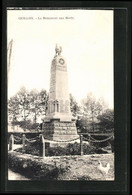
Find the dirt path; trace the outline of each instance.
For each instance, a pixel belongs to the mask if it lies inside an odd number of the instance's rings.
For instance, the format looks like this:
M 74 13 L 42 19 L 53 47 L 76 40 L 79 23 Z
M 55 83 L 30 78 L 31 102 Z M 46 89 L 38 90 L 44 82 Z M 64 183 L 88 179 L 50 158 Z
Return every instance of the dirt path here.
M 13 146 L 13 150 L 20 148 L 22 148 L 22 144 L 14 144 Z M 8 145 L 8 151 L 9 149 L 9 143 Z
M 31 180 L 23 176 L 18 173 L 16 173 L 12 171 L 9 169 L 8 170 L 8 180 Z

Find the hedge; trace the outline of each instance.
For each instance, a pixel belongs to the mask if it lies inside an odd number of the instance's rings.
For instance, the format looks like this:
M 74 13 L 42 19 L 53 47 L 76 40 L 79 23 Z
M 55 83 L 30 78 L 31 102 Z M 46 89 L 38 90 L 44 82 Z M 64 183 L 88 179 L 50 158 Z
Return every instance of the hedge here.
M 8 155 L 8 161 L 9 169 L 10 169 L 15 172 L 17 172 L 26 177 L 30 179 L 37 180 L 43 179 L 41 180 L 47 180 L 49 179 L 56 180 L 59 174 L 61 173 L 61 174 L 65 173 L 68 169 L 68 166 L 62 167 L 57 167 L 56 164 L 51 164 L 44 162 L 45 161 L 41 158 L 37 157 L 33 157 L 32 155 L 22 154 L 18 152 L 9 152 Z
M 53 147 L 46 147 L 45 154 L 46 152 L 46 156 L 56 156 L 73 155 L 80 155 L 80 143 L 74 142 L 76 143 L 70 143 L 68 144 L 64 147 L 59 146 Z M 35 142 L 37 143 L 29 143 L 27 144 L 25 149 L 25 153 L 39 156 L 39 151 L 40 149 L 39 142 Z M 95 154 L 96 152 L 96 147 L 92 146 L 93 145 L 89 146 L 88 144 L 84 143 L 83 144 L 83 153 L 84 155 Z M 15 151 L 22 152 L 22 149 L 20 148 L 19 149 L 15 149 L 17 150 Z

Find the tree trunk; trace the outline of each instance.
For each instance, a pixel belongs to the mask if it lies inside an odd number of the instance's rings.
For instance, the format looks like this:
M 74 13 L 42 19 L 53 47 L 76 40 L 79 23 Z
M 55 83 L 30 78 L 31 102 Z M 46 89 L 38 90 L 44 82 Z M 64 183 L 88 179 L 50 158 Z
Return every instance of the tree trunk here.
M 36 109 L 35 111 L 34 122 L 36 123 L 37 118 L 36 115 Z
M 92 112 L 92 120 L 93 132 L 94 134 L 94 121 L 93 110 Z

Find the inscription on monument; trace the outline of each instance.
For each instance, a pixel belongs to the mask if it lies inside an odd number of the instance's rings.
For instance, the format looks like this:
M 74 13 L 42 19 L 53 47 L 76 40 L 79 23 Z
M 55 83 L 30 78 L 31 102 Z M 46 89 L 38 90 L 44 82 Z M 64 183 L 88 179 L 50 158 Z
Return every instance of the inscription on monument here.
M 62 66 L 58 65 L 56 66 L 56 70 L 67 71 L 67 70 L 66 66 Z

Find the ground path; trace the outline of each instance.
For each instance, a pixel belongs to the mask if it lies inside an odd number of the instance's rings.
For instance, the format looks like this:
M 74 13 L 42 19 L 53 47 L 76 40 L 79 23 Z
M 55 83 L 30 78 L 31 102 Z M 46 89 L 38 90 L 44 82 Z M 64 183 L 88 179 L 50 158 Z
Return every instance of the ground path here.
M 8 169 L 8 180 L 31 180 L 23 176 L 18 173 L 13 172 L 12 170 Z

